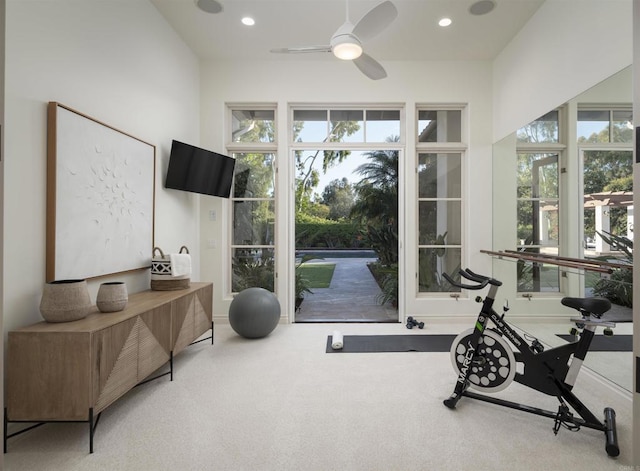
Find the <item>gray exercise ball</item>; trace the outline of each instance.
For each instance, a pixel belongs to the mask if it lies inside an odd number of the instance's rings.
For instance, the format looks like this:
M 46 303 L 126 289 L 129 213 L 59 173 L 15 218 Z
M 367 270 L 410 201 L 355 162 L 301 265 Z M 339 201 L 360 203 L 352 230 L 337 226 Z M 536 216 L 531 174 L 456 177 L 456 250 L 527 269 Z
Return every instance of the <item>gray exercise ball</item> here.
M 273 331 L 279 322 L 281 309 L 277 297 L 271 292 L 263 288 L 253 287 L 244 290 L 237 294 L 231 303 L 229 310 L 229 318 L 230 324 L 234 331 L 241 336 L 247 338 L 258 338 L 265 337 Z

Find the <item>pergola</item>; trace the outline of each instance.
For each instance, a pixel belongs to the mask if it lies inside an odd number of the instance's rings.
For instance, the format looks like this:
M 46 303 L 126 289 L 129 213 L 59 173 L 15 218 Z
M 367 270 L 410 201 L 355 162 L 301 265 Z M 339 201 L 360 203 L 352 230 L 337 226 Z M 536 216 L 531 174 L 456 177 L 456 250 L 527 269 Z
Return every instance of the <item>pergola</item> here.
M 633 191 L 608 191 L 606 192 L 593 193 L 584 196 L 584 209 L 594 208 L 595 212 L 595 222 L 596 232 L 610 232 L 610 215 L 608 209 L 615 207 L 627 207 L 627 232 L 626 236 L 633 241 Z M 595 241 L 596 246 L 595 248 L 596 252 L 606 252 L 610 251 L 609 245 L 596 234 Z

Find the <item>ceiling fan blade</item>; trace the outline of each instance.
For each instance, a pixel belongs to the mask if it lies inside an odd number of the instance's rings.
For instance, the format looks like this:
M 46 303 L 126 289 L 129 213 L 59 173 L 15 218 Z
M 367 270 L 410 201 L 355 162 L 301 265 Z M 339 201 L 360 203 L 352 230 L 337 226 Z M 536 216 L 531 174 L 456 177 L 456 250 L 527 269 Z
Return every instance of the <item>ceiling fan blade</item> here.
M 370 56 L 364 53 L 361 56 L 353 60 L 354 63 L 362 73 L 372 80 L 378 80 L 387 77 L 386 72 L 382 65 Z
M 364 42 L 374 37 L 388 27 L 397 16 L 398 12 L 395 6 L 392 2 L 387 0 L 381 3 L 372 9 L 359 20 L 354 27 L 352 33 L 360 39 L 360 41 Z
M 270 52 L 275 53 L 306 53 L 327 52 L 331 52 L 331 46 L 327 45 L 320 46 L 295 47 L 291 48 L 281 48 L 271 49 Z

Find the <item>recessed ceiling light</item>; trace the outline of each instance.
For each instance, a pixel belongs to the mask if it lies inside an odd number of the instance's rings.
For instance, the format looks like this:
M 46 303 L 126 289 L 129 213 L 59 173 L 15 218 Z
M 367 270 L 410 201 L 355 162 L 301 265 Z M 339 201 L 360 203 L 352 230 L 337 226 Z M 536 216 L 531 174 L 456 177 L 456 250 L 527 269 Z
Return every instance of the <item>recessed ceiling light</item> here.
M 241 22 L 245 25 L 249 26 L 253 26 L 255 24 L 255 20 L 253 18 L 249 17 L 243 17 L 241 20 Z
M 440 27 L 446 27 L 452 24 L 452 20 L 449 18 L 445 18 L 447 17 L 440 19 L 438 23 Z
M 482 15 L 486 14 L 490 12 L 494 9 L 496 5 L 495 1 L 491 0 L 480 0 L 470 5 L 469 12 L 474 15 Z
M 222 5 L 218 1 L 214 0 L 196 0 L 195 2 L 198 8 L 203 11 L 207 13 L 215 14 L 220 13 L 223 9 Z

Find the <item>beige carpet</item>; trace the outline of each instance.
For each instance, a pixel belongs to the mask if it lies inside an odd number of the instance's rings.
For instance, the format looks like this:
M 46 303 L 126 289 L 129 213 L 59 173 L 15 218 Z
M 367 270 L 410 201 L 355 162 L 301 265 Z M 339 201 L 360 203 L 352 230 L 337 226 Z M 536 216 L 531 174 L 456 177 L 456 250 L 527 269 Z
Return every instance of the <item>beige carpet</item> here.
M 451 393 L 455 380 L 447 353 L 373 353 L 338 355 L 325 353 L 326 339 L 336 328 L 346 335 L 408 334 L 403 324 L 282 324 L 265 339 L 247 340 L 239 337 L 226 325 L 216 325 L 216 346 L 204 342 L 191 347 L 177 356 L 173 383 L 166 378 L 138 387 L 104 412 L 95 435 L 95 454 L 89 455 L 87 424 L 49 424 L 11 439 L 5 461 L 6 470 L 313 470 L 399 470 L 621 470 L 631 460 L 631 395 L 608 385 L 593 374 L 582 372 L 574 391 L 599 417 L 605 405 L 616 409 L 621 453 L 619 459 L 608 458 L 604 450 L 604 433 L 588 429 L 572 432 L 562 429 L 557 437 L 552 433 L 552 420 L 463 398 L 455 411 L 447 409 L 441 402 Z M 500 397 L 555 410 L 556 400 L 513 383 Z M 415 335 L 430 333 L 458 333 L 460 326 L 427 326 Z

